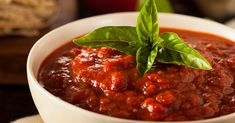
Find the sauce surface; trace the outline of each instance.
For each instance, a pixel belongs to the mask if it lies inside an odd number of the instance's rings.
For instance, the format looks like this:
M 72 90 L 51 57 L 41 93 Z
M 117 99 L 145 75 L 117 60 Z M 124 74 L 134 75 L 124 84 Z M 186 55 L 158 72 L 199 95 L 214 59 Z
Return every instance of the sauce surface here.
M 70 43 L 60 48 L 50 55 L 44 62 L 41 67 L 38 77 L 40 84 L 50 92 L 64 100 L 79 107 L 98 113 L 116 117 L 139 120 L 158 121 L 187 121 L 205 119 L 221 116 L 235 112 L 235 84 L 234 80 L 235 74 L 235 45 L 230 41 L 226 39 L 212 35 L 197 32 L 193 32 L 182 30 L 162 28 L 160 32 L 175 32 L 191 46 L 201 53 L 212 65 L 213 69 L 209 71 L 199 70 L 189 68 L 182 66 L 156 63 L 151 71 L 143 77 L 139 76 L 136 67 L 135 56 L 127 55 L 115 50 L 108 48 L 99 48 L 95 49 L 88 47 L 80 47 Z

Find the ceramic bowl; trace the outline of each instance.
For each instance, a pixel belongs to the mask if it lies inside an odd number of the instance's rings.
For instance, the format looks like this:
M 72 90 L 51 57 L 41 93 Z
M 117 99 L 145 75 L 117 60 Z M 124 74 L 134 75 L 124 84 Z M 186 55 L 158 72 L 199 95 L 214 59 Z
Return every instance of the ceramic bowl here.
M 162 122 L 152 122 L 131 120 L 116 118 L 99 114 L 85 110 L 68 103 L 53 95 L 46 90 L 38 83 L 37 79 L 38 73 L 40 66 L 46 57 L 54 51 L 54 50 L 67 43 L 72 39 L 80 35 L 90 32 L 96 28 L 111 25 L 126 25 L 135 26 L 138 14 L 137 12 L 129 12 L 125 13 L 117 13 L 98 16 L 88 18 L 79 20 L 68 24 L 58 28 L 50 32 L 37 41 L 37 42 L 32 48 L 28 57 L 27 66 L 27 71 L 28 81 L 31 93 L 35 104 L 41 116 L 45 123 L 164 123 Z M 231 40 L 235 41 L 235 30 L 218 23 L 208 20 L 183 15 L 173 14 L 159 14 L 159 19 L 161 27 L 166 27 L 173 28 L 190 30 L 194 31 L 211 33 L 217 35 L 224 37 Z M 235 119 L 235 113 L 228 115 L 211 119 L 198 121 L 190 121 L 190 123 L 234 123 Z

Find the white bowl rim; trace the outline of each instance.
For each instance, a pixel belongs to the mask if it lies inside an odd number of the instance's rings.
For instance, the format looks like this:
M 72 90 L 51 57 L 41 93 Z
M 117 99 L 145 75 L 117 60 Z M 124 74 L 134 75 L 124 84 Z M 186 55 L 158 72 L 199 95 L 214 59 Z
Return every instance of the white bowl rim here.
M 111 120 L 123 122 L 134 123 L 138 122 L 139 123 L 178 123 L 176 122 L 185 123 L 189 123 L 187 122 L 194 123 L 202 123 L 206 122 L 207 123 L 219 121 L 226 119 L 230 117 L 235 117 L 235 113 L 228 114 L 226 115 L 208 119 L 192 121 L 173 121 L 169 122 L 161 121 L 149 121 L 133 120 L 121 118 L 114 117 L 101 114 L 97 113 L 78 107 L 67 102 L 55 96 L 49 92 L 44 88 L 40 84 L 34 75 L 33 72 L 31 65 L 31 57 L 34 51 L 34 49 L 36 49 L 38 44 L 46 37 L 52 33 L 58 31 L 56 30 L 60 30 L 69 25 L 73 25 L 71 24 L 76 23 L 79 21 L 83 21 L 89 19 L 93 19 L 97 17 L 101 17 L 112 16 L 128 14 L 132 15 L 133 14 L 137 14 L 137 12 L 121 12 L 117 13 L 113 13 L 95 16 L 90 17 L 82 19 L 66 24 L 51 31 L 39 39 L 33 46 L 30 51 L 29 56 L 28 54 L 27 64 L 26 69 L 27 67 L 27 76 L 31 77 L 33 82 L 32 84 L 34 84 L 44 95 L 53 100 L 59 104 L 70 110 L 72 110 L 79 113 L 84 113 L 90 116 L 90 117 L 101 118 L 108 118 Z M 159 13 L 159 15 L 171 16 L 172 15 L 180 17 L 196 19 L 196 20 L 201 21 L 212 23 L 216 24 L 217 25 L 231 30 L 234 31 L 234 35 L 235 34 L 235 30 L 222 24 L 209 20 L 204 19 L 196 17 L 186 15 L 176 14 L 163 13 Z

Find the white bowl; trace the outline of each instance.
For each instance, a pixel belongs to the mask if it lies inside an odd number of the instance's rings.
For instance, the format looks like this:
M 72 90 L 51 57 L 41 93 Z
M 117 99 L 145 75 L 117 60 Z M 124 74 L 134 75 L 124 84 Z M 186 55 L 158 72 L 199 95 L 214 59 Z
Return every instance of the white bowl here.
M 35 104 L 41 116 L 45 123 L 163 123 L 161 122 L 153 122 L 141 121 L 129 120 L 118 118 L 111 117 L 91 112 L 80 108 L 68 103 L 53 95 L 47 91 L 38 83 L 37 78 L 39 68 L 45 58 L 54 51 L 54 50 L 70 41 L 74 38 L 80 35 L 84 34 L 93 30 L 96 28 L 109 25 L 128 25 L 135 26 L 138 13 L 134 12 L 129 12 L 127 13 L 117 13 L 104 15 L 83 19 L 70 23 L 52 31 L 47 34 L 40 39 L 33 47 L 30 52 L 27 63 L 27 73 L 30 90 Z M 161 27 L 167 27 L 180 29 L 184 29 L 202 32 L 206 32 L 225 37 L 231 40 L 235 41 L 235 30 L 218 23 L 211 21 L 193 17 L 181 15 L 173 14 L 159 14 L 159 19 Z M 234 123 L 235 119 L 235 113 L 228 115 L 211 119 L 198 121 L 190 121 L 190 123 Z

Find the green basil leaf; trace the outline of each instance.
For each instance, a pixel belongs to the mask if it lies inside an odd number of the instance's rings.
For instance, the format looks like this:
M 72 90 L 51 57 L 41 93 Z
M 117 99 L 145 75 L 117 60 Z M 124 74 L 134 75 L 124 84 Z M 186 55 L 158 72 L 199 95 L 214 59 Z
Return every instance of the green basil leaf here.
M 152 67 L 156 59 L 158 52 L 158 43 L 156 40 L 153 45 L 149 56 L 148 57 L 147 67 L 146 68 L 145 73 L 149 71 Z
M 180 53 L 163 47 L 159 49 L 157 57 L 157 61 L 161 63 L 168 64 L 184 65 L 185 65 L 185 64 L 180 55 Z
M 74 39 L 74 43 L 81 46 L 90 46 L 94 48 L 101 47 L 108 47 L 113 48 L 117 50 L 121 51 L 125 53 L 135 55 L 137 50 L 139 49 L 139 46 L 135 43 L 138 41 L 138 37 L 136 32 L 136 28 L 135 27 L 125 26 L 107 26 L 109 27 L 104 27 L 97 29 L 90 33 L 80 38 L 76 39 Z
M 139 44 L 145 47 L 150 44 L 153 44 L 155 39 L 157 39 L 159 31 L 158 19 L 157 4 L 157 0 L 146 0 L 146 1 L 140 12 L 139 16 L 138 17 L 136 29 L 138 36 L 139 39 L 138 44 Z
M 136 55 L 137 69 L 138 69 L 141 76 L 143 76 L 145 74 L 147 67 L 148 62 L 148 58 L 150 54 L 151 50 L 151 47 L 142 47 L 138 49 Z
M 159 44 L 162 48 L 159 51 L 158 61 L 164 63 L 169 63 L 181 65 L 185 65 L 192 68 L 199 69 L 208 70 L 212 69 L 212 68 L 209 62 L 195 50 L 185 43 L 177 34 L 172 32 L 168 32 L 161 35 L 161 38 L 165 41 L 160 41 Z
M 152 67 L 156 59 L 158 51 L 158 44 L 157 42 L 151 47 L 153 48 L 149 47 L 143 47 L 139 48 L 136 55 L 137 67 L 140 72 L 141 77 L 142 76 L 149 71 Z

